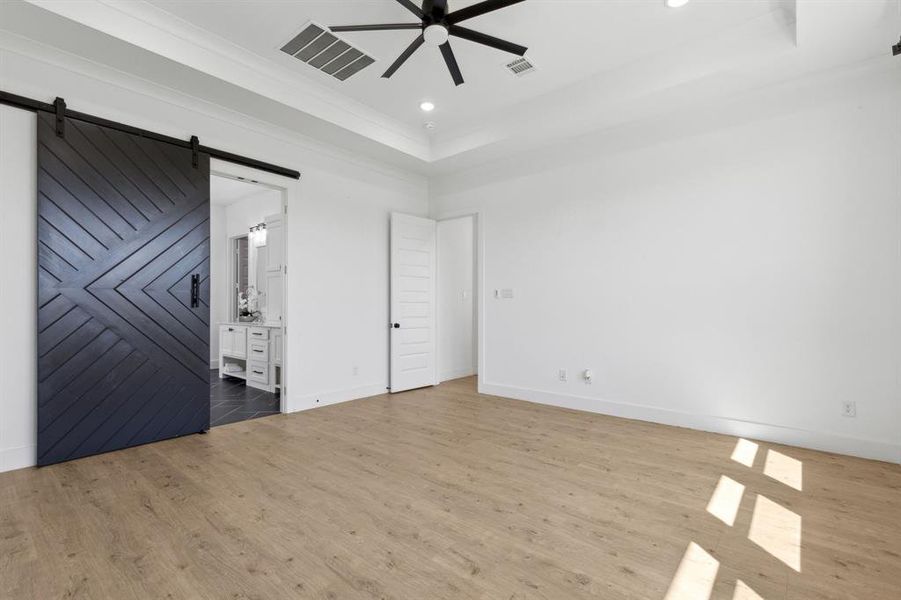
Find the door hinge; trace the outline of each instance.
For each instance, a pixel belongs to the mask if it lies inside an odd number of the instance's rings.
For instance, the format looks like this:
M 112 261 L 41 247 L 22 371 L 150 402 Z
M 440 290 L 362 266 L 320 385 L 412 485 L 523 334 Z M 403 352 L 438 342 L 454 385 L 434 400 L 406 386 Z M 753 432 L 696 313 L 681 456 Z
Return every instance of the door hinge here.
M 192 164 L 194 168 L 199 168 L 199 138 L 196 136 L 191 136 L 190 140 L 192 152 Z
M 65 120 L 66 104 L 63 98 L 57 97 L 54 102 L 55 112 L 55 117 L 56 133 L 57 137 L 65 138 Z

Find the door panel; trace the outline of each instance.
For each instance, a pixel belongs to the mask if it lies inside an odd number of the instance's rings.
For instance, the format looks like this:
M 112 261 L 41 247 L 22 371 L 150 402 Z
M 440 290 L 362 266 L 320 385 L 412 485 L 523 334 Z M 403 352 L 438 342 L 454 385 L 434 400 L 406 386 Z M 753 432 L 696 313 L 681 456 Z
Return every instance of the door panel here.
M 38 113 L 38 465 L 43 465 L 209 429 L 209 157 L 201 154 L 195 168 L 191 150 L 68 118 L 64 138 L 56 135 L 54 115 Z M 198 275 L 199 294 L 192 299 L 192 278 Z
M 436 222 L 429 219 L 394 213 L 391 218 L 391 297 L 390 301 L 391 319 L 391 373 L 390 388 L 393 393 L 437 384 L 436 359 Z

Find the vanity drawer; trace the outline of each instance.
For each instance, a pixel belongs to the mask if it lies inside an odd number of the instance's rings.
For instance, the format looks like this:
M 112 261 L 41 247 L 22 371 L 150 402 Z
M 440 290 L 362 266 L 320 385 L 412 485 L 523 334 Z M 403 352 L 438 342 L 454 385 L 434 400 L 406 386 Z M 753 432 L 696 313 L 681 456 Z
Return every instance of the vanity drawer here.
M 269 341 L 260 341 L 252 338 L 249 342 L 249 351 L 248 356 L 249 360 L 256 361 L 268 362 L 269 358 Z
M 269 384 L 269 371 L 268 364 L 264 363 L 248 361 L 249 364 L 246 372 L 248 380 L 267 385 Z
M 249 340 L 269 340 L 269 329 L 264 327 L 249 327 Z

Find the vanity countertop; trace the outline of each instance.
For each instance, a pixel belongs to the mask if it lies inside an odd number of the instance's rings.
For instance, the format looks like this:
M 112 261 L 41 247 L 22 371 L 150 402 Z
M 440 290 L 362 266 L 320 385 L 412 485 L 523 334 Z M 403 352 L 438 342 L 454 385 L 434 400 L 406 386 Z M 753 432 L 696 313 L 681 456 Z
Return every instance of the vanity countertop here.
M 281 328 L 283 324 L 276 322 L 269 323 L 263 322 L 221 322 L 220 325 L 231 326 L 263 327 L 270 328 Z

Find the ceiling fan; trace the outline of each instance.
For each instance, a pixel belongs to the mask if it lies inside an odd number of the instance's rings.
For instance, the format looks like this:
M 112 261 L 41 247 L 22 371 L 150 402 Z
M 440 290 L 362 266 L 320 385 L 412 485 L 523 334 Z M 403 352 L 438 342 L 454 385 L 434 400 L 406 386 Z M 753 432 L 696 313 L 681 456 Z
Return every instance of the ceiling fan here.
M 396 0 L 402 5 L 422 20 L 420 23 L 403 23 L 337 26 L 330 27 L 331 31 L 336 32 L 401 30 L 421 30 L 420 34 L 381 77 L 390 78 L 410 57 L 423 44 L 439 47 L 455 84 L 459 86 L 464 80 L 449 41 L 450 35 L 521 56 L 526 53 L 527 48 L 495 37 L 460 26 L 460 22 L 519 3 L 525 0 L 486 0 L 459 10 L 448 12 L 448 0 L 423 0 L 421 8 L 410 0 Z

